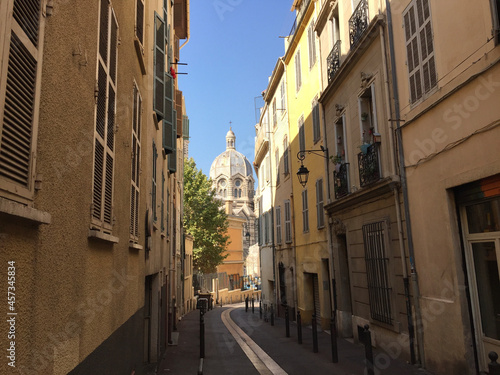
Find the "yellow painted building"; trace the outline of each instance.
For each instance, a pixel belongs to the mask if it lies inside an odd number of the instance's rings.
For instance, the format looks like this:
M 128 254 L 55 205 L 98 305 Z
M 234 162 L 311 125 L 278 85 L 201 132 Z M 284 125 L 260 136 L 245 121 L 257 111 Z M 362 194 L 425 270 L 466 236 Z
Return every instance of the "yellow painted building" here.
M 332 308 L 330 294 L 330 257 L 328 249 L 327 232 L 323 207 L 328 198 L 327 182 L 325 177 L 326 153 L 322 151 L 324 136 L 321 126 L 321 115 L 318 100 L 321 93 L 321 75 L 319 53 L 319 44 L 314 28 L 319 9 L 319 3 L 311 0 L 293 1 L 292 10 L 296 11 L 296 21 L 292 30 L 285 43 L 286 51 L 283 58 L 286 68 L 290 158 L 293 195 L 292 201 L 294 241 L 296 257 L 297 309 L 301 312 L 304 323 L 310 322 L 314 313 L 320 324 L 326 328 L 329 324 Z M 297 156 L 300 150 L 317 150 L 313 153 L 305 152 L 304 164 L 309 171 L 309 181 L 304 188 L 295 175 L 300 165 Z

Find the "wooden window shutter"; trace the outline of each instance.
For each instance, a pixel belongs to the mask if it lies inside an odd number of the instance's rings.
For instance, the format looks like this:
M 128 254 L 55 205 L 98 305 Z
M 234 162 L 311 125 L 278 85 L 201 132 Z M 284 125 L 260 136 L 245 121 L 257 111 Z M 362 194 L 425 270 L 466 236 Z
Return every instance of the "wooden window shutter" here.
M 437 85 L 437 78 L 434 55 L 433 41 L 430 9 L 428 0 L 414 0 L 403 16 L 404 20 L 408 70 L 409 74 L 410 102 L 414 103 L 420 99 L 424 94 L 428 92 Z
M 131 204 L 130 227 L 130 234 L 133 239 L 138 239 L 139 200 L 140 170 L 140 152 L 141 148 L 140 139 L 141 124 L 142 104 L 142 99 L 135 84 L 134 83 L 133 98 L 133 115 L 132 138 L 132 160 L 131 196 Z
M 136 20 L 135 33 L 137 38 L 141 44 L 142 45 L 144 45 L 144 0 L 136 0 Z
M 173 128 L 176 127 L 176 123 L 174 123 L 174 114 L 173 89 L 174 91 L 173 80 L 169 73 L 165 73 L 165 113 L 165 117 L 163 120 L 163 147 L 167 155 L 173 153 L 176 146 L 176 139 L 172 136 L 174 135 Z
M 302 151 L 306 149 L 305 144 L 305 135 L 304 122 L 304 118 L 302 115 L 299 119 L 299 125 L 298 123 L 299 133 L 299 147 L 300 151 Z
M 182 116 L 183 98 L 182 91 L 176 90 L 175 107 L 177 115 L 174 121 L 176 121 L 177 129 L 177 137 L 182 137 L 183 133 L 183 127 Z
M 165 117 L 165 44 L 165 24 L 163 19 L 155 12 L 155 37 L 154 60 L 154 89 L 153 109 L 155 112 L 159 121 Z
M 1 57 L 5 63 L 0 73 L 6 78 L 5 85 L 5 91 L 0 92 L 0 100 L 4 105 L 0 110 L 0 178 L 6 182 L 7 188 L 16 194 L 32 197 L 33 187 L 31 182 L 34 174 L 33 157 L 36 149 L 37 109 L 39 101 L 39 89 L 37 85 L 37 80 L 41 67 L 40 34 L 41 36 L 40 1 L 32 0 L 18 0 L 13 3 L 12 18 L 7 14 L 8 26 L 12 25 L 12 29 L 5 30 L 7 36 L 10 35 L 10 42 L 6 39 L 9 44 L 4 50 L 7 54 Z
M 300 51 L 301 50 L 297 51 L 295 58 L 295 66 L 296 86 L 296 91 L 299 91 L 301 86 L 301 72 L 300 55 Z
M 313 115 L 313 138 L 314 142 L 317 142 L 320 138 L 321 134 L 320 129 L 320 121 L 319 106 L 317 97 L 316 97 L 313 103 L 313 107 L 312 111 Z
M 175 173 L 176 172 L 177 162 L 177 151 L 176 147 L 177 141 L 176 143 L 177 137 L 177 131 L 176 126 L 172 126 L 172 131 L 173 149 L 172 153 L 168 156 L 168 168 L 171 173 Z M 174 117 L 176 117 L 176 110 L 173 110 Z
M 96 107 L 94 164 L 93 191 L 93 206 L 92 215 L 95 224 L 101 225 L 106 229 L 111 229 L 113 224 L 113 196 L 114 162 L 115 155 L 114 148 L 114 143 L 116 104 L 116 83 L 117 61 L 118 26 L 114 13 L 109 5 L 109 0 L 102 0 L 100 9 L 99 52 L 97 79 L 97 85 L 98 91 Z

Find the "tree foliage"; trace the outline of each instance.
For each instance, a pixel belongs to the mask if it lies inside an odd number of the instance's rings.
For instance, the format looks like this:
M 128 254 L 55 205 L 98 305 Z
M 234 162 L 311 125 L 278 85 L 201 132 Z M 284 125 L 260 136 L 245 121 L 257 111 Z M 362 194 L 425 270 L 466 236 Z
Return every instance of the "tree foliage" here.
M 206 274 L 216 272 L 216 267 L 221 264 L 228 255 L 224 253 L 229 243 L 229 237 L 227 233 L 228 225 L 227 215 L 225 214 L 221 201 L 215 198 L 215 192 L 209 179 L 202 171 L 197 169 L 195 161 L 191 158 L 185 161 L 184 172 L 184 227 L 186 232 L 193 236 L 194 240 L 193 247 L 193 258 L 194 268 Z

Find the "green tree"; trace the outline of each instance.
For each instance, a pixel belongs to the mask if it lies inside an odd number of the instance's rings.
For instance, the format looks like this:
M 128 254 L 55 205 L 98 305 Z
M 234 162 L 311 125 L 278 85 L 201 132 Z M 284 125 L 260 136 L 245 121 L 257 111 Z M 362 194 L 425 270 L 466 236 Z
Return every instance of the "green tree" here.
M 202 171 L 197 169 L 195 161 L 191 158 L 185 161 L 184 170 L 184 227 L 187 233 L 193 236 L 194 240 L 193 249 L 193 263 L 194 268 L 206 274 L 216 272 L 216 267 L 221 264 L 228 255 L 224 253 L 229 243 L 229 237 L 227 233 L 228 225 L 227 215 L 224 213 L 222 202 L 215 197 L 215 192 L 209 179 Z

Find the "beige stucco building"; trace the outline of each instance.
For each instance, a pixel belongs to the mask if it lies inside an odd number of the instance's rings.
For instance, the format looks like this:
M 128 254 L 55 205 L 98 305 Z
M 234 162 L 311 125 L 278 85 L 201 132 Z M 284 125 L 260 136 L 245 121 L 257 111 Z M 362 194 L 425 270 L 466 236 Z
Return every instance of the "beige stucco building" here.
M 470 2 L 461 0 L 453 3 L 453 18 L 449 15 L 450 9 L 444 1 L 392 1 L 394 32 L 395 69 L 400 104 L 395 119 L 399 118 L 404 150 L 404 162 L 407 179 L 409 208 L 413 238 L 414 266 L 418 277 L 422 322 L 419 328 L 422 332 L 423 359 L 426 367 L 440 374 L 474 374 L 480 371 L 487 371 L 488 353 L 493 350 L 500 354 L 500 308 L 498 304 L 499 277 L 500 195 L 500 136 L 499 81 L 500 73 L 499 24 L 500 10 L 498 1 Z
M 183 124 L 187 123 L 180 93 L 173 75 L 176 69 L 172 63 L 179 60 L 179 39 L 188 39 L 188 0 L 111 2 L 107 0 L 62 2 L 34 1 L 8 0 L 0 3 L 0 57 L 0 261 L 12 264 L 15 323 L 15 367 L 25 374 L 78 374 L 143 373 L 157 363 L 166 347 L 176 316 L 175 305 L 181 272 L 171 271 L 183 240 L 180 218 L 182 200 Z M 1 336 L 0 345 L 7 347 L 7 336 Z

